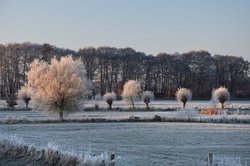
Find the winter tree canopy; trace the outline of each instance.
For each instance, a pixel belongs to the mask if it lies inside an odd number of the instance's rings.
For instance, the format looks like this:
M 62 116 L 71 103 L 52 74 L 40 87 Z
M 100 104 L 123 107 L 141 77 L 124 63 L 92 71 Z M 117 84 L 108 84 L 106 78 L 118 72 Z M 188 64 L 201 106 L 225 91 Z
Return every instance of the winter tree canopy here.
M 86 74 L 87 78 L 93 81 L 95 86 L 93 95 L 99 94 L 103 95 L 107 91 L 114 91 L 120 98 L 123 88 L 123 84 L 130 79 L 135 80 L 140 80 L 142 90 L 152 89 L 156 98 L 171 98 L 175 96 L 175 92 L 176 86 L 186 86 L 192 89 L 193 97 L 199 99 L 211 97 L 211 88 L 223 85 L 227 87 L 232 97 L 239 98 L 249 98 L 250 94 L 250 62 L 240 57 L 223 55 L 213 55 L 204 50 L 190 51 L 181 54 L 177 53 L 171 54 L 165 53 L 161 53 L 154 55 L 147 55 L 143 52 L 137 51 L 132 48 L 98 47 L 97 48 L 91 47 L 82 48 L 77 51 L 57 47 L 48 43 L 41 44 L 27 42 L 23 43 L 18 43 L 0 44 L 0 98 L 4 100 L 15 98 L 18 90 L 27 83 L 28 64 L 36 59 L 45 61 L 48 64 L 55 55 L 57 59 L 70 54 L 77 58 L 81 58 L 86 70 Z
M 176 93 L 176 97 L 177 101 L 178 101 L 183 103 L 183 108 L 185 108 L 187 101 L 191 100 L 192 96 L 192 93 L 189 89 L 185 88 L 179 88 Z
M 104 100 L 108 103 L 110 111 L 112 108 L 113 101 L 116 99 L 116 94 L 113 92 L 108 92 L 104 94 L 103 99 Z
M 73 60 L 71 56 L 61 57 L 60 61 L 53 57 L 50 64 L 43 61 L 36 60 L 31 63 L 29 72 L 27 73 L 28 79 L 28 87 L 32 89 L 32 99 L 34 103 L 34 110 L 47 112 L 52 113 L 59 113 L 61 121 L 63 117 L 64 112 L 68 112 L 78 110 L 81 106 L 83 101 L 87 96 L 90 92 L 89 84 L 86 78 L 85 71 L 83 64 L 80 60 Z
M 214 92 L 212 96 L 213 96 L 214 100 L 215 101 L 221 103 L 221 106 L 223 110 L 224 108 L 224 103 L 230 99 L 230 94 L 227 88 L 223 87 L 218 87 L 220 88 L 217 88 Z
M 134 100 L 139 97 L 139 95 L 141 91 L 141 87 L 140 83 L 136 80 L 130 80 L 125 83 L 123 89 L 124 87 L 122 94 L 122 98 L 133 106 L 133 108 L 135 108 L 134 104 Z
M 153 92 L 149 91 L 143 91 L 142 94 L 141 99 L 142 97 L 142 99 L 146 105 L 147 109 L 149 109 L 149 105 L 150 101 L 154 98 L 154 96 Z

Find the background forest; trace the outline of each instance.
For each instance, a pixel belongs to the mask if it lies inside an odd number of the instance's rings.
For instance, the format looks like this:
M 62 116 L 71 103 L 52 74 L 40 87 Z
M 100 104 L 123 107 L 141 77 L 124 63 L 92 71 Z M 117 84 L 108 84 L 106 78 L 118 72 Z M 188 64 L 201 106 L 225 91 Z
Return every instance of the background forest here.
M 106 92 L 114 91 L 117 95 L 121 96 L 123 86 L 125 82 L 131 79 L 138 80 L 141 84 L 143 90 L 149 90 L 154 92 L 156 98 L 174 98 L 177 88 L 184 87 L 191 89 L 193 94 L 193 98 L 200 99 L 210 98 L 212 90 L 220 86 L 224 86 L 228 88 L 231 94 L 232 98 L 250 98 L 250 63 L 241 57 L 222 55 L 212 55 L 208 52 L 203 50 L 197 51 L 192 51 L 181 54 L 177 53 L 173 54 L 161 53 L 155 56 L 136 51 L 131 48 L 100 47 L 96 48 L 91 47 L 81 48 L 77 52 L 69 49 L 58 48 L 49 44 L 38 44 L 26 42 L 27 43 L 15 43 L 3 45 L 0 44 L 0 99 L 5 99 L 12 96 L 16 96 L 17 91 L 27 82 L 27 77 L 25 73 L 29 70 L 28 65 L 35 59 L 43 60 L 47 62 L 53 57 L 59 58 L 70 54 L 76 59 L 80 57 L 85 65 L 87 78 L 93 81 L 93 95 L 101 93 L 102 95 Z

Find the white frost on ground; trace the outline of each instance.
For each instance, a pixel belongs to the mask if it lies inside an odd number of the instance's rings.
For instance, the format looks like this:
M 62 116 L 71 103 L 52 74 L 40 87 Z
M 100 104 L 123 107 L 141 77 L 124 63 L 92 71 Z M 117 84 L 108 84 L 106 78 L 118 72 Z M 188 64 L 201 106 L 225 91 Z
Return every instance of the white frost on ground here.
M 150 102 L 149 106 L 152 108 L 159 108 L 163 109 L 174 108 L 178 108 L 182 107 L 180 103 L 175 100 L 154 100 Z M 238 109 L 238 108 L 245 109 L 250 109 L 250 101 L 248 100 L 233 100 L 225 103 L 225 107 L 227 108 L 231 108 Z M 187 109 L 202 108 L 213 107 L 214 105 L 213 101 L 193 100 L 187 103 L 186 106 Z M 107 103 L 103 101 L 99 101 L 96 103 L 96 101 L 92 100 L 90 100 L 86 102 L 85 106 L 88 107 L 94 107 L 95 103 L 96 104 L 98 104 L 100 108 L 106 108 L 108 107 Z M 131 106 L 126 104 L 125 101 L 121 100 L 115 100 L 113 103 L 113 108 L 131 108 Z M 135 101 L 135 107 L 138 108 L 146 108 L 146 106 L 144 102 L 142 101 Z
M 174 108 L 178 108 L 182 107 L 180 103 L 175 100 L 154 100 L 150 102 L 149 106 L 150 108 L 169 109 Z M 214 107 L 214 103 L 213 101 L 205 100 L 190 100 L 186 105 L 186 109 L 205 108 L 210 107 Z M 248 100 L 232 100 L 225 103 L 225 108 L 242 109 L 249 109 L 250 111 L 250 101 Z M 97 105 L 101 108 L 107 108 L 108 106 L 106 102 L 102 100 L 89 100 L 84 102 L 85 103 L 85 107 L 93 107 L 94 109 L 95 105 Z M 125 101 L 121 100 L 114 100 L 112 107 L 115 108 L 131 108 L 131 106 L 127 104 L 126 103 Z M 135 101 L 135 107 L 138 108 L 146 108 L 145 102 L 137 100 L 139 101 Z M 6 108 L 7 106 L 7 102 L 6 104 L 5 100 L 0 100 L 0 109 Z M 20 104 L 15 106 L 17 108 L 22 108 L 25 106 L 24 105 L 21 100 L 16 102 Z M 31 107 L 32 103 L 32 99 L 29 104 Z M 218 106 L 219 108 L 219 103 Z
M 247 162 L 242 161 L 240 157 L 231 156 L 225 155 L 220 155 L 216 154 L 218 155 L 213 155 L 212 166 L 247 166 Z
M 145 111 L 142 109 L 138 111 L 134 111 L 129 109 L 130 107 L 122 101 L 114 101 L 113 108 L 118 108 L 113 111 L 94 111 L 83 111 L 76 112 L 65 117 L 65 119 L 74 120 L 91 119 L 95 118 L 111 120 L 121 120 L 128 119 L 131 117 L 137 117 L 141 119 L 151 119 L 156 115 L 161 116 L 163 120 L 170 121 L 183 121 L 183 120 L 199 122 L 214 122 L 240 123 L 243 121 L 250 121 L 250 101 L 231 101 L 231 103 L 227 105 L 227 109 L 235 109 L 228 115 L 225 114 L 221 115 L 202 115 L 196 110 L 203 108 L 211 107 L 211 103 L 208 101 L 191 101 L 187 103 L 187 109 L 180 109 L 180 105 L 177 101 L 173 100 L 154 100 L 150 105 L 150 107 L 156 108 L 156 111 Z M 38 120 L 36 121 L 49 120 L 58 120 L 58 116 L 53 116 L 35 112 L 31 111 L 24 111 L 16 109 L 17 110 L 5 111 L 0 111 L 0 122 L 15 123 L 20 123 L 29 121 Z M 86 102 L 84 106 L 94 108 L 97 101 L 91 100 Z M 145 108 L 145 104 L 141 101 L 136 101 L 134 105 L 138 108 Z M 103 101 L 98 101 L 99 107 L 104 109 L 108 107 L 107 103 Z M 178 111 L 165 111 L 170 108 Z M 158 111 L 157 108 L 163 109 Z M 127 111 L 120 111 L 124 109 Z
M 102 153 L 99 155 L 95 155 L 90 151 L 81 152 L 77 153 L 73 151 L 65 150 L 61 150 L 59 146 L 52 142 L 48 142 L 48 145 L 45 147 L 38 147 L 38 148 L 33 145 L 29 145 L 29 146 L 20 138 L 19 138 L 15 135 L 8 135 L 0 133 L 0 160 L 3 159 L 10 159 L 14 160 L 10 162 L 15 162 L 16 159 L 19 159 L 30 160 L 29 163 L 36 163 L 36 161 L 41 160 L 50 164 L 54 165 L 59 165 L 63 163 L 67 165 L 67 164 L 71 165 L 75 165 L 74 162 L 78 166 L 111 166 L 115 165 L 115 159 L 111 159 L 110 155 L 107 154 L 109 153 Z M 1 165 L 1 160 L 0 163 Z
M 117 165 L 194 165 L 205 166 L 208 153 L 219 154 L 224 154 L 228 156 L 240 156 L 243 162 L 250 163 L 250 141 L 249 143 L 250 127 L 248 124 L 224 124 L 178 123 L 157 123 L 152 123 L 67 123 L 49 124 L 1 125 L 0 129 L 0 133 L 15 134 L 19 137 L 21 137 L 27 142 L 35 144 L 37 146 L 42 146 L 47 147 L 48 142 L 56 142 L 50 146 L 60 145 L 58 149 L 64 151 L 68 149 L 78 153 L 84 152 L 91 144 L 91 151 L 97 155 L 104 151 L 113 152 L 122 159 L 115 160 Z

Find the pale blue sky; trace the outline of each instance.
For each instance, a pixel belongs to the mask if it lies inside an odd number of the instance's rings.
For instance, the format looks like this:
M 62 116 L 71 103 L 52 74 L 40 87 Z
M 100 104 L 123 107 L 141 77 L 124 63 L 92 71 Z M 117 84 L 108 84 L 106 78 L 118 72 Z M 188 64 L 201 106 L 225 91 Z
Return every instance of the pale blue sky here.
M 190 50 L 206 50 L 213 54 L 217 53 L 219 54 L 241 56 L 250 61 L 250 0 L 0 0 L 0 43 L 5 44 L 11 42 L 23 42 L 28 41 L 38 43 L 44 43 L 46 42 L 59 47 L 69 48 L 75 50 L 85 46 L 112 46 L 120 48 L 131 47 L 139 51 L 155 55 L 160 52 L 174 53 L 175 52 L 186 52 Z

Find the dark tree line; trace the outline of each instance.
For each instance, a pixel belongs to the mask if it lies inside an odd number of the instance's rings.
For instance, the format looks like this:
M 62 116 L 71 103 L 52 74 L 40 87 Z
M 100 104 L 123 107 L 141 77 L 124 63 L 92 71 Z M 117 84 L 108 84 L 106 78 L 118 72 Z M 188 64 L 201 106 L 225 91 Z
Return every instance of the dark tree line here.
M 93 94 L 109 92 L 113 91 L 120 95 L 125 82 L 130 79 L 139 80 L 143 90 L 148 90 L 153 91 L 158 98 L 173 98 L 178 87 L 185 87 L 191 89 L 193 93 L 193 98 L 210 98 L 212 89 L 221 86 L 226 86 L 231 93 L 232 97 L 241 98 L 250 98 L 250 63 L 241 57 L 217 55 L 212 56 L 208 51 L 192 51 L 181 54 L 172 54 L 160 53 L 156 56 L 148 55 L 136 51 L 131 48 L 125 48 L 119 49 L 111 47 L 101 47 L 97 48 L 89 47 L 80 49 L 76 52 L 68 49 L 58 48 L 49 44 L 42 44 L 44 45 L 29 43 L 14 44 L 0 45 L 0 94 L 1 98 L 5 98 L 9 96 L 14 96 L 19 88 L 26 83 L 27 79 L 25 74 L 28 70 L 28 64 L 35 59 L 49 61 L 53 56 L 59 57 L 71 54 L 76 58 L 82 58 L 85 65 L 87 77 L 93 82 L 95 86 Z

